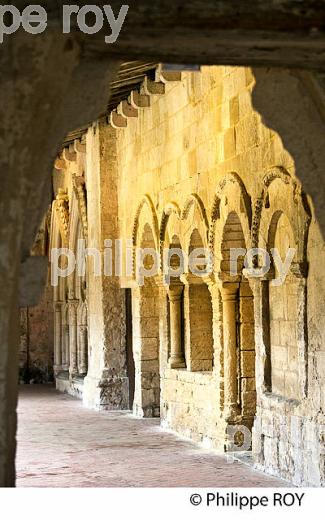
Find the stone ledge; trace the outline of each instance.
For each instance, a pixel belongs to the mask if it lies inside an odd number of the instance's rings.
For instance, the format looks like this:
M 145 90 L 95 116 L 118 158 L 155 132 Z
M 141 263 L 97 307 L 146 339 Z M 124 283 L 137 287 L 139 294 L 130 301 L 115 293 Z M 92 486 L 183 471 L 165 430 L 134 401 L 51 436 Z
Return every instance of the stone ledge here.
M 204 384 L 205 385 L 213 380 L 214 373 L 210 371 L 208 372 L 192 372 L 185 369 L 173 369 L 167 368 L 164 372 L 162 379 L 178 381 L 188 383 Z

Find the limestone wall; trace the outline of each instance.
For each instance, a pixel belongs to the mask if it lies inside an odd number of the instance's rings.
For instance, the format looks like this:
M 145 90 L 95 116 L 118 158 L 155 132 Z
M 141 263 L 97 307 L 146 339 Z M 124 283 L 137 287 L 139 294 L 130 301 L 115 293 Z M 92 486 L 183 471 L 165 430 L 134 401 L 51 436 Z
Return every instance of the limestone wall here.
M 119 225 L 122 238 L 132 240 L 135 247 L 139 245 L 145 224 L 151 227 L 154 242 L 158 250 L 176 240 L 188 251 L 193 231 L 198 230 L 203 244 L 213 248 L 215 254 L 214 275 L 222 291 L 222 277 L 229 282 L 224 266 L 225 235 L 231 212 L 236 213 L 239 219 L 235 240 L 247 247 L 277 247 L 281 250 L 290 243 L 286 233 L 293 237 L 292 245 L 297 251 L 288 280 L 281 288 L 273 287 L 269 279 L 262 283 L 250 281 L 254 304 L 254 319 L 239 318 L 246 348 L 242 346 L 241 396 L 247 406 L 241 402 L 243 424 L 250 425 L 255 409 L 255 377 L 257 392 L 257 403 L 253 442 L 256 462 L 259 466 L 300 484 L 318 484 L 324 480 L 324 438 L 319 426 L 324 424 L 324 338 L 325 330 L 322 301 L 324 297 L 323 241 L 312 214 L 312 200 L 307 201 L 296 178 L 294 161 L 282 145 L 280 137 L 261 123 L 260 116 L 253 110 L 251 95 L 254 79 L 250 69 L 233 67 L 203 67 L 202 73 L 183 73 L 181 81 L 166 83 L 164 95 L 150 95 L 150 108 L 139 109 L 137 117 L 127 119 L 127 127 L 117 131 L 117 159 L 119 174 Z M 222 423 L 224 417 L 227 352 L 223 336 L 226 318 L 221 314 L 231 307 L 220 304 L 216 291 L 210 288 L 213 310 L 214 361 L 213 372 L 198 372 L 191 370 L 189 360 L 185 360 L 187 368 L 169 369 L 170 334 L 167 318 L 161 318 L 160 329 L 161 361 L 161 413 L 163 424 L 191 438 L 220 448 L 227 443 Z M 269 291 L 265 308 L 265 288 Z M 124 285 L 130 284 L 130 279 L 125 276 Z M 308 449 L 313 445 L 312 458 Z M 163 296 L 161 310 L 166 304 Z M 307 442 L 307 432 L 312 440 Z
M 20 334 L 19 357 L 19 375 L 20 383 L 44 383 L 53 382 L 53 367 L 54 361 L 53 357 L 54 345 L 53 308 L 53 290 L 50 281 L 49 269 L 45 287 L 39 302 L 36 306 L 25 307 L 20 309 Z M 50 229 L 49 230 L 50 216 L 49 210 L 44 217 L 35 239 L 31 252 L 31 256 L 42 257 L 46 257 L 45 262 L 49 253 Z
M 215 376 L 211 373 L 187 372 L 189 371 L 166 369 L 163 375 L 163 396 L 161 406 L 162 425 L 167 428 L 177 432 L 181 435 L 210 448 L 221 448 L 216 439 L 218 439 L 218 426 L 220 417 L 220 413 L 216 404 L 218 401 L 217 382 Z
M 20 383 L 47 383 L 53 381 L 53 306 L 51 287 L 47 286 L 40 302 L 36 307 L 24 308 L 20 310 L 20 336 L 19 365 Z
M 324 264 L 325 246 L 314 215 L 313 201 L 305 194 L 293 159 L 283 146 L 280 136 L 264 125 L 252 106 L 252 92 L 255 82 L 251 69 L 234 67 L 203 67 L 201 72 L 165 77 L 157 70 L 156 81 L 147 78 L 139 91 L 121 105 L 111 118 L 114 128 L 105 120 L 92 124 L 83 142 L 67 146 L 57 161 L 54 182 L 56 216 L 52 228 L 57 244 L 68 244 L 74 251 L 77 237 L 86 237 L 87 245 L 105 253 L 105 240 L 112 240 L 113 276 L 96 276 L 93 262 L 88 262 L 85 287 L 73 277 L 60 284 L 54 295 L 56 314 L 56 366 L 58 388 L 82 396 L 85 405 L 95 408 L 124 409 L 130 405 L 126 355 L 126 320 L 124 287 L 132 290 L 132 326 L 135 375 L 133 413 L 140 417 L 160 416 L 163 426 L 205 445 L 222 451 L 235 449 L 228 429 L 235 427 L 251 437 L 255 464 L 266 471 L 284 477 L 299 485 L 319 485 L 324 483 L 324 368 L 325 323 L 324 319 L 325 287 Z M 165 250 L 171 254 L 179 248 L 189 255 L 198 246 L 213 254 L 213 271 L 204 277 L 194 276 L 188 269 L 167 281 L 161 270 Z M 245 251 L 262 247 L 270 256 L 270 269 L 257 277 L 250 274 L 244 261 Z M 138 250 L 145 247 L 157 252 L 159 268 L 152 280 L 142 280 L 137 271 L 140 261 Z M 283 262 L 290 247 L 293 251 L 284 280 L 277 284 L 281 274 L 273 252 L 277 250 Z M 116 239 L 122 240 L 122 267 L 116 256 Z M 234 248 L 244 251 L 231 264 L 231 255 Z M 87 353 L 88 365 L 80 363 L 80 352 Z M 146 269 L 152 265 L 147 257 L 142 259 Z M 263 267 L 259 256 L 255 268 Z M 81 317 L 78 310 L 81 304 L 85 309 Z

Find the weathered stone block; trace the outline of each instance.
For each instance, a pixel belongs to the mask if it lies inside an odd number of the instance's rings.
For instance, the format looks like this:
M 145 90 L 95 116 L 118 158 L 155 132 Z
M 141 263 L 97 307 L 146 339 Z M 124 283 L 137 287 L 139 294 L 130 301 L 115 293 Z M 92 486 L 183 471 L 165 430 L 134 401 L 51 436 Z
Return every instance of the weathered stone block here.
M 242 351 L 241 354 L 241 373 L 243 377 L 254 377 L 255 373 L 255 352 L 253 351 Z
M 254 324 L 250 323 L 242 323 L 240 327 L 241 349 L 242 350 L 255 350 L 255 333 Z

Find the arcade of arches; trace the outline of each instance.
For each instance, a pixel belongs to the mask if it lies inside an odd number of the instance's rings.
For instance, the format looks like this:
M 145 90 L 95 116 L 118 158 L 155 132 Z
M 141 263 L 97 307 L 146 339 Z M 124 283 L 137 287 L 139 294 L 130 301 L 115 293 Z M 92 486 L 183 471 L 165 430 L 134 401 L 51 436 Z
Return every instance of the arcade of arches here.
M 205 446 L 224 452 L 230 449 L 229 426 L 245 427 L 252 433 L 252 454 L 255 467 L 299 485 L 325 485 L 325 274 L 325 246 L 310 197 L 305 194 L 296 174 L 294 160 L 283 146 L 280 136 L 262 124 L 259 114 L 252 107 L 253 74 L 248 67 L 202 67 L 200 72 L 164 73 L 158 68 L 154 79 L 145 78 L 144 84 L 122 101 L 110 115 L 94 123 L 62 147 L 53 172 L 53 201 L 37 238 L 34 254 L 49 254 L 53 248 L 67 248 L 76 255 L 81 239 L 88 249 L 107 254 L 109 241 L 122 243 L 120 259 L 112 247 L 113 275 L 97 275 L 95 254 L 89 253 L 84 271 L 59 278 L 58 286 L 51 288 L 50 279 L 39 306 L 21 311 L 20 378 L 26 377 L 26 335 L 29 341 L 29 372 L 37 381 L 48 380 L 54 375 L 57 389 L 81 398 L 85 406 L 99 410 L 132 410 L 137 417 L 160 417 L 162 426 Z M 160 270 L 140 283 L 137 274 L 138 248 L 151 248 L 160 260 L 165 250 L 181 249 L 186 253 L 202 247 L 213 253 L 213 270 L 201 277 L 186 271 L 166 282 Z M 283 260 L 289 247 L 296 250 L 287 276 L 281 285 L 273 283 L 279 274 L 273 262 L 268 273 L 256 278 L 249 275 L 239 254 L 234 276 L 230 263 L 232 248 L 277 250 Z M 67 268 L 67 256 L 60 256 L 60 268 Z M 126 255 L 134 261 L 127 273 Z

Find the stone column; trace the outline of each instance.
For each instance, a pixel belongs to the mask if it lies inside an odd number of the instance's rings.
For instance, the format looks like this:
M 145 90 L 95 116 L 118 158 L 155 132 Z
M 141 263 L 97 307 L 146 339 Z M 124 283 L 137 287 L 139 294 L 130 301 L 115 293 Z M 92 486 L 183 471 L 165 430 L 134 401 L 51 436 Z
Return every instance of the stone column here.
M 62 311 L 62 302 L 58 301 L 54 303 L 54 371 L 56 375 L 62 368 Z
M 78 366 L 77 343 L 77 314 L 78 300 L 70 300 L 69 303 L 69 342 L 70 358 L 70 362 L 69 371 L 70 377 L 75 377 L 78 373 Z
M 68 326 L 66 318 L 66 303 L 62 302 L 61 309 L 61 358 L 62 370 L 68 370 L 69 362 L 69 358 L 67 355 L 67 328 Z
M 63 347 L 65 352 L 65 360 L 66 360 L 65 364 L 63 368 L 67 371 L 69 370 L 70 358 L 70 349 L 69 330 L 69 324 L 67 323 L 65 323 L 63 331 L 64 337 L 64 343 Z
M 181 306 L 183 289 L 184 289 L 183 285 L 179 284 L 180 285 L 173 285 L 169 286 L 168 292 L 170 304 L 170 333 L 171 353 L 169 361 L 170 368 L 185 368 L 185 362 L 184 355 L 182 349 L 182 340 L 181 336 L 182 324 L 181 322 L 182 318 L 182 313 Z
M 211 296 L 212 308 L 213 315 L 212 319 L 214 351 L 214 370 L 221 380 L 223 371 L 222 366 L 223 335 L 222 310 L 221 285 L 215 281 L 208 280 L 206 282 L 208 286 Z
M 88 365 L 88 330 L 86 325 L 80 325 L 79 328 L 79 347 L 78 364 L 79 374 L 83 376 L 87 375 Z
M 223 329 L 224 351 L 224 404 L 225 414 L 228 419 L 234 418 L 238 413 L 237 395 L 238 391 L 237 384 L 237 341 L 236 314 L 236 308 L 238 284 L 224 284 L 222 289 L 223 315 Z
M 270 326 L 269 291 L 269 284 L 273 274 L 270 270 L 268 277 L 260 278 L 249 277 L 249 284 L 252 291 L 254 304 L 254 319 L 255 341 L 255 354 L 256 358 L 255 369 L 255 375 L 256 387 L 260 396 L 267 392 L 271 392 L 271 349 Z

